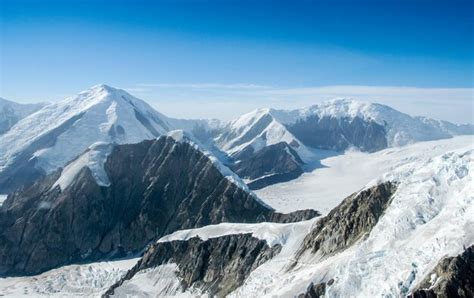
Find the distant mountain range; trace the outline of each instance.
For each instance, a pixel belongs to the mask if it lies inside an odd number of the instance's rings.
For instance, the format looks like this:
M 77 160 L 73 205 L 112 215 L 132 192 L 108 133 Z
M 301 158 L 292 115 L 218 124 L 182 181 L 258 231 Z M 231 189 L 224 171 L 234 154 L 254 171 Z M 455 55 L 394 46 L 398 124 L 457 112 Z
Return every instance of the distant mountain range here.
M 10 193 L 0 207 L 0 292 L 15 295 L 77 295 L 77 288 L 67 288 L 68 278 L 75 278 L 81 292 L 120 297 L 227 295 L 239 297 L 282 296 L 294 297 L 349 296 L 452 296 L 471 297 L 473 293 L 473 201 L 472 194 L 473 148 L 465 148 L 469 141 L 462 137 L 457 150 L 434 157 L 415 157 L 416 145 L 393 149 L 388 148 L 423 141 L 444 139 L 463 134 L 473 134 L 473 124 L 461 125 L 403 114 L 387 106 L 350 100 L 336 100 L 298 110 L 259 109 L 231 121 L 174 119 L 159 113 L 146 103 L 121 90 L 104 85 L 98 85 L 75 96 L 19 115 L 0 136 L 0 193 Z M 347 197 L 337 200 L 338 205 L 323 217 L 316 209 L 299 210 L 298 199 L 287 203 L 296 205 L 292 213 L 278 213 L 251 190 L 296 178 L 318 162 L 321 151 L 344 155 L 344 150 L 359 150 L 358 155 L 393 154 L 405 150 L 390 170 Z M 95 272 L 93 262 L 115 260 L 124 258 L 141 258 L 125 275 L 103 269 Z M 78 269 L 73 277 L 60 267 L 69 264 Z M 43 280 L 55 280 L 51 284 L 35 286 Z M 21 279 L 16 289 L 12 279 Z
M 244 115 L 233 121 L 226 123 L 215 120 L 187 120 L 170 118 L 158 112 L 146 103 L 122 90 L 103 85 L 98 85 L 75 96 L 56 103 L 43 106 L 23 106 L 10 103 L 3 108 L 8 111 L 8 122 L 0 139 L 0 192 L 9 192 L 63 166 L 96 142 L 123 144 L 134 143 L 164 135 L 172 130 L 181 129 L 189 133 L 225 164 L 231 168 L 254 189 L 278 182 L 290 180 L 304 172 L 304 164 L 314 161 L 314 149 L 341 151 L 351 148 L 371 152 L 394 146 L 399 146 L 415 142 L 447 138 L 462 134 L 473 134 L 473 124 L 461 125 L 420 117 L 412 117 L 386 106 L 351 100 L 336 100 L 293 111 L 266 109 L 260 109 Z M 259 161 L 266 161 L 264 166 L 255 166 Z

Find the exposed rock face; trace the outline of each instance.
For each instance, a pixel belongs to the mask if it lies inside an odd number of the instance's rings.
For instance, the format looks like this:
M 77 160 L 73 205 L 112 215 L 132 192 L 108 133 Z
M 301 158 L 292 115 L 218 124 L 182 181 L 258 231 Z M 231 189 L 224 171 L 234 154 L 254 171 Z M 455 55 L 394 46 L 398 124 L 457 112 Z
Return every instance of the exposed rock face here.
M 248 185 L 252 189 L 259 189 L 271 184 L 287 181 L 294 179 L 301 175 L 303 172 L 302 166 L 304 163 L 295 151 L 286 142 L 280 142 L 280 143 L 268 146 L 242 159 L 232 166 L 233 171 L 242 178 L 252 180 Z
M 178 275 L 182 281 L 183 288 L 187 289 L 191 286 L 198 288 L 212 296 L 223 297 L 241 285 L 250 272 L 280 252 L 282 246 L 276 245 L 270 248 L 265 241 L 253 237 L 249 234 L 237 234 L 213 238 L 203 241 L 197 237 L 184 241 L 159 242 L 152 245 L 133 269 L 128 272 L 123 278 L 106 292 L 105 296 L 113 295 L 115 290 L 122 285 L 124 281 L 132 279 L 139 271 L 169 263 L 176 263 L 179 268 Z
M 270 222 L 283 223 L 289 223 L 307 220 L 321 215 L 321 213 L 315 210 L 311 209 L 302 209 L 304 210 L 299 210 L 289 213 L 283 213 L 273 212 L 268 216 L 266 217 L 264 221 Z
M 349 118 L 338 118 L 325 116 L 320 118 L 316 115 L 312 115 L 304 119 L 300 119 L 295 123 L 287 126 L 288 130 L 306 145 L 315 148 L 337 150 L 339 151 L 344 150 L 351 146 L 358 147 L 361 151 L 374 152 L 388 147 L 385 128 L 374 121 L 366 121 L 359 117 Z
M 69 186 L 62 190 L 59 186 L 53 187 L 60 174 L 59 170 L 41 179 L 37 183 L 9 196 L 0 209 L 0 275 L 35 274 L 64 264 L 139 253 L 152 240 L 179 229 L 185 229 L 223 222 L 254 222 L 270 220 L 290 221 L 294 219 L 307 219 L 319 214 L 314 211 L 304 211 L 287 215 L 277 214 L 262 204 L 253 196 L 228 180 L 214 165 L 209 158 L 189 144 L 175 142 L 171 137 L 160 137 L 159 139 L 133 144 L 115 146 L 105 162 L 104 168 L 110 182 L 109 187 L 99 186 L 88 167 L 82 168 Z
M 461 254 L 455 257 L 448 257 L 441 260 L 438 264 L 416 288 L 409 296 L 417 298 L 446 297 L 474 297 L 474 246 L 470 246 Z
M 322 283 L 316 284 L 311 283 L 308 287 L 305 293 L 303 293 L 298 295 L 298 298 L 317 298 L 324 297 L 326 290 L 326 283 Z
M 317 222 L 310 233 L 305 238 L 302 246 L 296 255 L 297 260 L 304 254 L 318 254 L 321 256 L 326 256 L 345 249 L 355 243 L 356 241 L 369 234 L 389 204 L 396 189 L 396 184 L 389 182 L 385 182 L 350 196 L 343 201 L 339 206 L 334 209 L 326 216 Z

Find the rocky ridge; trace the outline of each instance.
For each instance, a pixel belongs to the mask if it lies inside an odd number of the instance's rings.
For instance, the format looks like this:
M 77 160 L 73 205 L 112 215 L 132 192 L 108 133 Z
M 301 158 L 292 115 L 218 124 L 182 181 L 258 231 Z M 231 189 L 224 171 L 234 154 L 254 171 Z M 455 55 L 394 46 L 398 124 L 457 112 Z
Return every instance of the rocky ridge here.
M 208 157 L 187 142 L 176 142 L 172 137 L 161 137 L 155 140 L 145 141 L 140 143 L 114 146 L 103 165 L 110 185 L 99 185 L 92 170 L 86 166 L 77 171 L 69 184 L 61 186 L 56 183 L 61 177 L 61 171 L 57 171 L 39 180 L 34 184 L 9 196 L 0 209 L 0 275 L 35 274 L 65 264 L 138 254 L 152 241 L 173 231 L 223 222 L 256 222 L 277 220 L 283 222 L 310 218 L 319 215 L 315 210 L 309 210 L 288 214 L 279 214 L 260 202 L 257 197 L 227 179 Z

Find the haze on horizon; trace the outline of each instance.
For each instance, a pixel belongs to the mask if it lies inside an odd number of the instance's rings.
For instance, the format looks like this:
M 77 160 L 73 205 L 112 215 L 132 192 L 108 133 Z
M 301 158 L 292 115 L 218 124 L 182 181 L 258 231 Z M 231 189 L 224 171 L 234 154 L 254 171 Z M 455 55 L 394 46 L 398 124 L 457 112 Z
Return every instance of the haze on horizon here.
M 123 89 L 148 102 L 161 112 L 174 117 L 232 119 L 257 107 L 290 108 L 303 107 L 329 99 L 345 97 L 386 104 L 412 115 L 420 115 L 461 123 L 474 123 L 474 44 L 473 2 L 461 0 L 451 1 L 399 0 L 375 1 L 367 0 L 355 2 L 347 0 L 327 1 L 176 1 L 76 0 L 68 1 L 2 0 L 1 5 L 0 97 L 19 102 L 57 101 L 100 83 Z

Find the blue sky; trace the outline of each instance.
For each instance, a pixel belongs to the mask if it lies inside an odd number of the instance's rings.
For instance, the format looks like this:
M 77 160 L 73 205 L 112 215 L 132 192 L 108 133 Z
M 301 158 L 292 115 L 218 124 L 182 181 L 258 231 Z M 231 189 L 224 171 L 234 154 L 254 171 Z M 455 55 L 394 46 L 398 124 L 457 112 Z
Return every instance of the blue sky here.
M 1 0 L 1 59 L 0 96 L 17 101 L 57 100 L 99 83 L 125 88 L 140 97 L 150 101 L 160 110 L 176 115 L 180 110 L 176 103 L 200 105 L 208 103 L 206 99 L 220 103 L 243 100 L 248 104 L 242 111 L 254 105 L 266 106 L 275 101 L 281 106 L 293 101 L 303 104 L 311 103 L 311 94 L 306 94 L 305 100 L 295 94 L 269 97 L 248 92 L 262 87 L 280 90 L 312 89 L 325 86 L 356 86 L 387 87 L 415 87 L 419 95 L 419 89 L 448 88 L 456 92 L 464 90 L 464 105 L 472 100 L 474 57 L 474 2 L 458 0 L 442 1 L 415 0 L 309 1 L 183 1 L 71 0 L 67 1 L 29 0 Z M 197 111 L 183 116 L 213 116 L 212 111 Z M 473 115 L 464 113 L 467 122 Z M 354 96 L 350 91 L 341 96 Z M 314 100 L 325 99 L 314 95 Z M 252 100 L 253 95 L 261 97 Z

